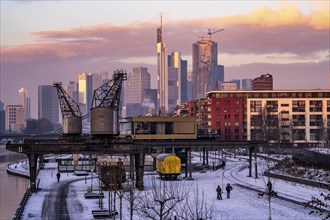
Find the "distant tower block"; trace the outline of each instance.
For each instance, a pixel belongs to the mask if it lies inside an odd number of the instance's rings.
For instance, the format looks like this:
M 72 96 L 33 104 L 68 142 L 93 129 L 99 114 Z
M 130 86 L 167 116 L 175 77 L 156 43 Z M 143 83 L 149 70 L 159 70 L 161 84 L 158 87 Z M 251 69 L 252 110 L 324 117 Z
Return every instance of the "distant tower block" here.
M 95 90 L 94 91 L 92 107 L 90 113 L 91 121 L 90 131 L 92 135 L 116 135 L 118 132 L 118 114 L 120 102 L 120 95 L 121 91 L 122 81 L 127 80 L 127 75 L 126 71 L 120 70 L 114 72 L 112 79 Z
M 60 82 L 58 83 L 54 83 L 53 86 L 56 87 L 60 104 L 62 114 L 63 128 L 63 134 L 68 135 L 80 135 L 82 132 L 82 119 L 80 109 L 78 104 L 66 93 L 62 87 L 62 83 Z

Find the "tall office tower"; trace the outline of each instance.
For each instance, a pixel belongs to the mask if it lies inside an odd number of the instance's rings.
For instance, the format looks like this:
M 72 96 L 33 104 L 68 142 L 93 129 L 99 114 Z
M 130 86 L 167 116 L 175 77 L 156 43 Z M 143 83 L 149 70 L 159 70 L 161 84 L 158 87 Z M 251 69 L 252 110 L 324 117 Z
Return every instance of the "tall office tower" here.
M 18 97 L 19 105 L 23 106 L 23 107 L 25 111 L 25 119 L 30 119 L 31 117 L 31 112 L 30 97 L 27 97 L 27 91 L 24 87 L 20 88 L 18 92 L 19 92 Z
M 273 90 L 273 79 L 271 74 L 267 73 L 268 74 L 264 74 L 259 77 L 255 78 L 252 83 L 252 89 L 255 90 Z
M 76 102 L 78 103 L 78 91 L 77 87 L 78 87 L 77 83 L 74 81 L 69 81 L 69 84 L 68 85 L 64 87 L 64 89 L 69 96 Z
M 187 71 L 188 73 L 187 68 L 188 70 L 187 65 L 188 65 L 186 60 L 181 60 L 181 87 L 181 103 L 184 103 L 188 101 L 188 88 Z
M 176 51 L 171 53 L 171 55 L 168 55 L 168 111 L 173 112 L 177 106 L 181 104 L 181 53 Z
M 193 78 L 192 80 L 193 76 L 192 78 L 193 75 L 191 71 L 190 70 L 187 74 L 187 93 L 188 103 L 191 100 L 193 100 Z
M 20 133 L 26 126 L 25 114 L 24 107 L 21 105 L 8 105 L 6 106 L 5 115 L 5 129 L 10 132 L 16 132 Z
M 146 67 L 134 67 L 133 69 L 133 73 L 129 74 L 127 82 L 127 91 L 128 91 L 126 103 L 126 116 L 134 116 L 143 115 L 143 108 L 149 106 L 145 106 L 147 101 L 144 99 L 146 98 L 145 89 L 150 89 L 151 82 L 150 75 Z
M 252 90 L 252 81 L 254 80 L 250 79 L 242 79 L 242 90 Z
M 59 102 L 56 88 L 51 85 L 42 85 L 38 86 L 38 119 L 40 119 L 45 118 L 49 120 L 54 124 L 58 123 L 59 121 Z
M 92 91 L 93 91 L 101 86 L 108 81 L 108 73 L 105 71 L 100 72 L 102 73 L 91 73 L 92 81 Z
M 78 101 L 82 115 L 85 115 L 89 113 L 91 107 L 93 94 L 92 85 L 92 78 L 91 74 L 83 73 L 79 73 L 78 75 L 77 73 L 78 92 Z
M 161 25 L 157 30 L 157 67 L 158 73 L 157 71 L 158 91 L 158 110 L 164 113 L 169 111 L 168 100 L 168 63 L 167 65 L 168 59 L 168 51 L 163 42 L 162 35 L 162 14 L 161 16 Z
M 3 104 L 0 100 L 0 134 L 5 132 L 5 117 L 4 102 Z
M 145 89 L 144 92 L 145 93 L 146 101 L 148 101 L 148 104 L 149 106 L 146 113 L 152 114 L 156 114 L 157 112 L 156 113 L 157 99 L 157 89 Z
M 217 83 L 220 81 L 224 81 L 224 68 L 222 65 L 218 65 L 218 54 L 217 43 L 209 39 L 203 39 L 198 41 L 192 45 L 193 53 L 193 75 L 192 80 L 194 89 L 193 94 L 193 99 L 204 97 L 206 92 L 217 89 Z

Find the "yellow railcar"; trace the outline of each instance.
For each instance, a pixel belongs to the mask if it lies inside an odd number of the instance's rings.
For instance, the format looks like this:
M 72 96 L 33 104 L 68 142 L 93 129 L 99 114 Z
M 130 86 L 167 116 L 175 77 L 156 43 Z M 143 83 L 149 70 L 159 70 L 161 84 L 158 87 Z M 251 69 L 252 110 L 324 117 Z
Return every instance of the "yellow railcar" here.
M 181 173 L 181 162 L 180 158 L 174 155 L 166 154 L 161 154 L 156 157 L 156 170 L 160 177 L 163 179 L 163 178 L 168 179 L 176 179 Z

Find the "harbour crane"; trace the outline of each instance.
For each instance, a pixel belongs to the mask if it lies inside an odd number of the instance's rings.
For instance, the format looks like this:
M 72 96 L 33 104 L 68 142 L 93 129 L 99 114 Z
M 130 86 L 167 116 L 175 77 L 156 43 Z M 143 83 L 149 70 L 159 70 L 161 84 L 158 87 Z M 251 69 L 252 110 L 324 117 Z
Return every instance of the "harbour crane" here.
M 127 72 L 121 69 L 114 71 L 112 79 L 98 88 L 94 90 L 92 106 L 90 111 L 91 121 L 90 131 L 92 135 L 102 137 L 111 137 L 119 133 L 118 125 L 119 117 L 119 110 L 122 82 L 127 80 Z
M 66 93 L 62 86 L 62 82 L 54 82 L 52 86 L 56 87 L 59 101 L 62 115 L 63 125 L 63 134 L 68 135 L 80 135 L 82 132 L 82 118 L 80 109 L 78 104 Z
M 93 98 L 92 109 L 99 107 L 101 107 L 110 108 L 114 110 L 118 110 L 119 106 L 121 89 L 123 81 L 127 80 L 127 72 L 121 69 L 120 70 L 116 70 L 113 75 L 113 78 L 98 88 L 94 90 Z

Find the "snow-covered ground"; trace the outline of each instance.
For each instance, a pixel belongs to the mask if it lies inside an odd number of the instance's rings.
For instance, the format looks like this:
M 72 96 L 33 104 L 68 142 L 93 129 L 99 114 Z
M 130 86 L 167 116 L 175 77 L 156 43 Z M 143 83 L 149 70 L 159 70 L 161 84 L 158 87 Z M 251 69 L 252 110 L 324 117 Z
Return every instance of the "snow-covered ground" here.
M 207 207 L 213 207 L 214 211 L 214 219 L 267 219 L 269 215 L 269 205 L 267 195 L 259 199 L 257 192 L 245 189 L 235 184 L 236 182 L 254 187 L 260 189 L 265 189 L 265 180 L 261 175 L 261 166 L 258 180 L 248 176 L 247 161 L 237 158 L 227 159 L 225 170 L 208 171 L 201 173 L 193 173 L 194 181 L 179 178 L 179 182 L 191 190 L 190 198 L 193 198 L 193 194 L 197 185 L 201 196 L 203 193 Z M 99 209 L 99 199 L 85 199 L 83 194 L 87 192 L 87 188 L 92 186 L 97 193 L 99 184 L 98 179 L 94 177 L 92 181 L 89 177 L 78 177 L 71 173 L 62 173 L 60 183 L 57 183 L 56 177 L 57 163 L 47 163 L 44 169 L 39 172 L 38 179 L 40 178 L 39 191 L 31 196 L 23 213 L 23 219 L 41 219 L 42 213 L 47 211 L 43 205 L 45 199 L 53 195 L 49 193 L 56 191 L 61 184 L 68 184 L 67 202 L 69 214 L 71 219 L 93 219 L 92 210 Z M 272 197 L 271 210 L 272 219 L 320 219 L 320 215 L 309 215 L 310 209 Z M 274 189 L 280 194 L 290 196 L 299 200 L 310 200 L 311 196 L 317 196 L 326 190 L 278 180 L 273 180 Z M 216 200 L 216 188 L 218 184 L 223 188 L 228 183 L 232 183 L 233 189 L 230 199 L 226 199 L 226 194 L 222 194 L 223 200 Z M 154 178 L 158 184 L 161 180 L 153 173 L 147 173 L 144 178 L 144 185 L 146 190 L 151 192 L 151 179 Z M 128 209 L 128 202 L 123 200 L 124 205 L 123 212 L 123 219 L 130 219 Z M 104 191 L 103 207 L 108 209 L 108 193 Z M 133 219 L 147 219 L 136 214 Z M 19 165 L 15 169 L 21 169 Z M 119 210 L 119 204 L 117 204 L 117 210 Z M 119 198 L 116 202 L 119 203 Z M 171 181 L 171 184 L 175 182 Z

